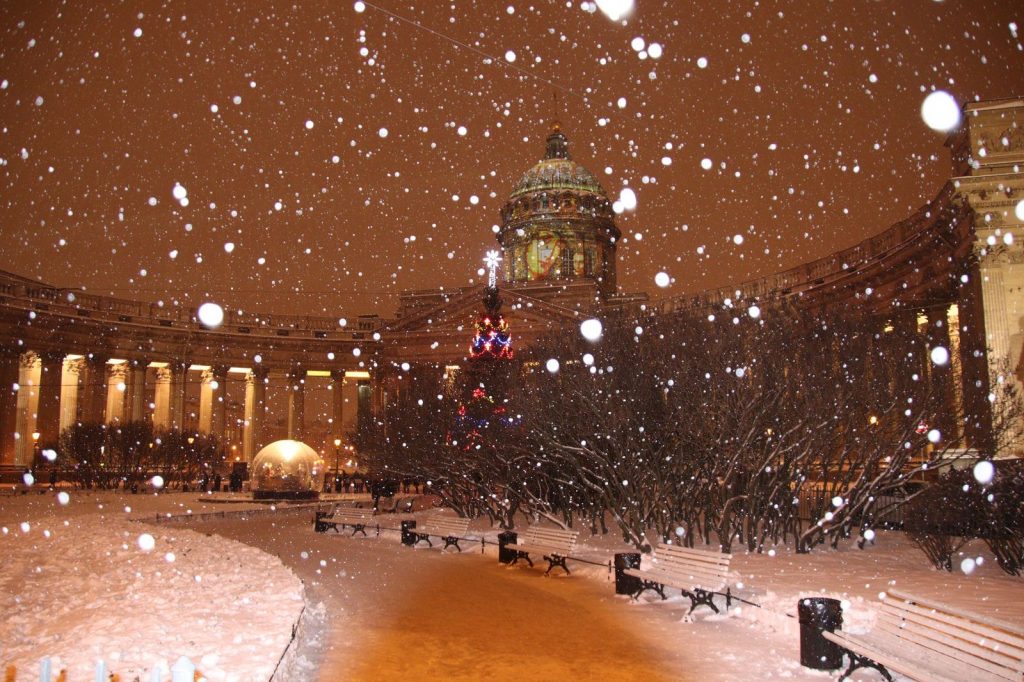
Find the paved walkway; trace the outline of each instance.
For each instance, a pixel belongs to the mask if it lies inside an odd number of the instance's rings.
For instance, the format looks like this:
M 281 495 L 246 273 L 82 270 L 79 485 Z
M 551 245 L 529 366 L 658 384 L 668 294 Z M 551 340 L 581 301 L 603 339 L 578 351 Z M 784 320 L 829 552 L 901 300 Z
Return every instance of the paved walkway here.
M 681 625 L 682 603 L 633 606 L 614 596 L 612 584 L 578 576 L 544 578 L 542 570 L 499 566 L 493 554 L 483 555 L 471 542 L 461 555 L 427 548 L 413 550 L 398 544 L 395 533 L 366 538 L 313 533 L 308 512 L 249 522 L 229 519 L 198 523 L 195 530 L 219 533 L 276 554 L 304 580 L 314 603 L 322 601 L 326 608 L 326 634 L 317 642 L 303 642 L 300 651 L 312 659 L 321 680 L 381 680 L 486 679 L 645 680 L 749 679 L 744 664 L 744 640 L 752 631 L 736 619 Z

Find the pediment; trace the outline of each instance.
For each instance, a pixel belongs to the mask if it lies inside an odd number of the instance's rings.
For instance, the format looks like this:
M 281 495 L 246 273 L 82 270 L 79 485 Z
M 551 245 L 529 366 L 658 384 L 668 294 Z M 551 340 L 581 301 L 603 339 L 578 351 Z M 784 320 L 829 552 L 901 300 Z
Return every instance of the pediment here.
M 397 320 L 386 329 L 389 336 L 428 333 L 460 333 L 471 334 L 476 320 L 483 310 L 484 286 L 464 289 L 450 294 L 438 294 L 438 304 Z M 501 311 L 509 322 L 514 334 L 529 331 L 536 333 L 578 323 L 583 315 L 567 306 L 533 297 L 513 289 L 501 289 L 500 293 L 503 303 Z

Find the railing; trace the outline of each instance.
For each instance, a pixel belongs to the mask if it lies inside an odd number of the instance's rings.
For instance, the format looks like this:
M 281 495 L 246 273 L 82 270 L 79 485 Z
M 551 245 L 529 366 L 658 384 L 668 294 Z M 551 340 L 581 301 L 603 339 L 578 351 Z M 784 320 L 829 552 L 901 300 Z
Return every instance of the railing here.
M 170 676 L 170 682 L 194 682 L 197 678 L 197 668 L 188 657 L 182 656 L 167 670 L 164 666 L 157 664 L 151 669 L 148 678 L 151 682 L 164 682 Z M 94 681 L 99 682 L 107 682 L 111 679 L 118 679 L 103 660 L 96 662 Z M 39 673 L 39 682 L 54 682 L 52 661 L 48 656 L 40 660 Z M 17 681 L 16 670 L 8 667 L 6 679 L 10 682 Z M 56 680 L 65 680 L 64 672 L 62 670 Z M 142 679 L 136 676 L 136 680 Z
M 855 526 L 865 524 L 874 528 L 881 527 L 895 529 L 902 529 L 905 518 L 904 512 L 905 506 L 903 498 L 890 495 L 879 495 L 874 501 L 869 509 L 858 513 L 853 520 Z M 813 514 L 811 510 L 820 509 L 831 510 L 831 499 L 834 494 L 816 490 L 802 492 L 799 497 L 798 516 L 801 520 L 816 524 L 821 519 Z
M 250 313 L 225 310 L 223 324 L 215 330 L 210 330 L 199 324 L 196 309 L 157 304 L 97 295 L 74 289 L 66 289 L 37 284 L 26 284 L 15 276 L 0 272 L 0 296 L 5 297 L 5 305 L 72 316 L 106 320 L 120 324 L 128 323 L 142 325 L 183 327 L 212 333 L 278 334 L 282 332 L 321 336 L 327 334 L 334 338 L 353 338 L 355 332 L 377 331 L 383 327 L 385 321 L 376 317 L 356 316 L 359 329 L 340 326 L 339 318 L 328 317 Z
M 732 286 L 666 299 L 661 302 L 661 312 L 668 313 L 677 311 L 709 309 L 723 305 L 725 299 L 773 297 L 787 294 L 794 289 L 809 289 L 834 279 L 849 275 L 874 262 L 880 262 L 899 249 L 910 246 L 926 234 L 951 230 L 948 222 L 950 210 L 954 205 L 955 191 L 951 183 L 947 183 L 935 198 L 908 218 L 893 225 L 883 232 L 848 248 L 787 270 Z

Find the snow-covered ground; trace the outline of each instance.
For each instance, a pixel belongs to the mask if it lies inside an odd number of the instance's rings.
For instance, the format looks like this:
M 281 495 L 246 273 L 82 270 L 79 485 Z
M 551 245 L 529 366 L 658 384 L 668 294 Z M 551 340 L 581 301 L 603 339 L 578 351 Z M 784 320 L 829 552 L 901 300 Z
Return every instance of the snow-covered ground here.
M 19 679 L 38 679 L 39 660 L 50 655 L 54 673 L 66 668 L 72 681 L 92 679 L 98 659 L 123 680 L 146 679 L 157 665 L 166 671 L 180 656 L 187 656 L 209 680 L 268 680 L 290 641 L 293 627 L 304 607 L 302 583 L 277 559 L 250 546 L 209 536 L 178 524 L 133 523 L 132 517 L 150 518 L 160 513 L 224 509 L 181 494 L 147 496 L 69 491 L 65 505 L 53 494 L 0 497 L 0 665 L 15 666 Z
M 862 551 L 852 545 L 799 556 L 784 548 L 758 556 L 737 552 L 732 564 L 746 584 L 739 595 L 761 606 L 742 605 L 719 617 L 702 608 L 687 620 L 688 601 L 677 596 L 663 603 L 651 594 L 638 605 L 616 596 L 607 564 L 616 551 L 629 551 L 614 534 L 592 537 L 584 531 L 580 555 L 599 565 L 570 561 L 573 576 L 542 579 L 540 569 L 498 566 L 495 546 L 466 541 L 462 555 L 399 545 L 399 516 L 380 515 L 383 533 L 366 538 L 312 533 L 309 510 L 291 511 L 250 504 L 224 504 L 192 493 L 149 496 L 73 493 L 65 506 L 51 495 L 0 497 L 0 551 L 1 663 L 36 670 L 40 655 L 57 655 L 79 680 L 100 656 L 123 676 L 187 654 L 210 679 L 266 680 L 284 651 L 305 596 L 306 612 L 283 679 L 518 678 L 530 671 L 549 677 L 620 679 L 834 679 L 837 675 L 801 668 L 796 604 L 803 596 L 828 596 L 843 600 L 845 630 L 870 628 L 879 594 L 893 587 L 1024 625 L 1024 579 L 1002 575 L 982 543 L 971 543 L 955 563 L 973 559 L 972 571 L 937 572 L 901 533 L 879 532 L 875 544 Z M 202 517 L 188 523 L 134 523 L 131 518 L 154 519 L 169 514 Z M 471 527 L 474 536 L 494 541 L 498 532 L 479 519 Z M 145 552 L 137 543 L 144 532 L 153 535 L 155 548 Z M 876 671 L 857 672 L 852 679 L 880 680 Z

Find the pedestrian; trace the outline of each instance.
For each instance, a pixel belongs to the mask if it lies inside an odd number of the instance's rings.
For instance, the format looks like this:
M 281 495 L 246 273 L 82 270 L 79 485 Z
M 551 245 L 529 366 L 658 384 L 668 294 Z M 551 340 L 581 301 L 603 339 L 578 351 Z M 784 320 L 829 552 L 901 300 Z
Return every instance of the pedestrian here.
M 217 472 L 214 477 L 214 492 L 220 492 L 222 484 L 222 478 L 221 473 Z

